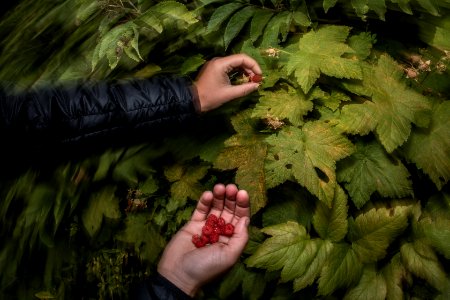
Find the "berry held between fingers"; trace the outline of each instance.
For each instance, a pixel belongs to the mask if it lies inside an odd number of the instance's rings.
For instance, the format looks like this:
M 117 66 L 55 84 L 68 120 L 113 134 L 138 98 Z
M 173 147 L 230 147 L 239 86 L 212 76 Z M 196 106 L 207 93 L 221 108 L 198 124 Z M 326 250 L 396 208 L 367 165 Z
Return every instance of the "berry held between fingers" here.
M 203 247 L 208 244 L 218 243 L 220 235 L 224 235 L 230 237 L 234 234 L 234 226 L 230 223 L 226 223 L 222 217 L 218 218 L 217 216 L 210 214 L 207 219 L 204 226 L 202 228 L 202 235 L 194 234 L 192 237 L 192 243 L 198 248 Z
M 250 77 L 250 81 L 255 83 L 259 83 L 262 82 L 263 78 L 263 76 L 261 75 L 255 74 L 251 76 Z

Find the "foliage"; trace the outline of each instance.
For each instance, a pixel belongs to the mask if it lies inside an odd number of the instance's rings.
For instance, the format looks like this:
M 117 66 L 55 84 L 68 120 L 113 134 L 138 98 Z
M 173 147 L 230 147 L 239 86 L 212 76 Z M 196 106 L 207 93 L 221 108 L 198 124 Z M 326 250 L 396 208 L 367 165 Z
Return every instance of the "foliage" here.
M 9 162 L 2 171 L 0 226 L 0 289 L 2 298 L 38 299 L 125 298 L 136 283 L 155 273 L 157 260 L 168 239 L 189 219 L 198 196 L 216 182 L 235 182 L 250 193 L 252 206 L 251 239 L 239 262 L 222 279 L 205 287 L 199 298 L 289 299 L 330 297 L 348 299 L 446 298 L 450 291 L 450 196 L 448 188 L 450 177 L 450 70 L 450 2 L 433 0 L 267 0 L 203 1 L 80 0 L 40 1 L 21 0 L 0 22 L 0 81 L 17 90 L 73 80 L 100 80 L 174 73 L 195 78 L 198 68 L 209 58 L 243 51 L 256 59 L 264 71 L 264 81 L 257 93 L 228 105 L 198 121 L 192 128 L 150 136 L 145 144 L 114 147 L 73 156 L 54 150 L 59 160 L 46 157 L 37 163 L 22 155 L 4 158 Z

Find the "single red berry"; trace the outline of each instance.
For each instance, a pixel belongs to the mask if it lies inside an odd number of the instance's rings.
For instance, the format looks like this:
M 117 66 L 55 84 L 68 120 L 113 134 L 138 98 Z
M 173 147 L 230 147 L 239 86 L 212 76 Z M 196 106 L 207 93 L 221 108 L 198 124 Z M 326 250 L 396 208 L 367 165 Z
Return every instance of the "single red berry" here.
M 214 226 L 217 222 L 218 219 L 217 216 L 216 216 L 212 214 L 208 216 L 206 221 L 206 225 L 209 225 Z
M 263 80 L 263 76 L 258 74 L 253 74 L 255 75 L 250 76 L 250 81 L 255 83 L 259 83 Z
M 223 228 L 223 227 L 222 227 L 217 226 L 213 227 L 213 234 L 217 234 L 218 235 L 222 234 Z
M 209 237 L 204 235 L 203 234 L 200 238 L 203 245 L 204 247 L 207 243 L 208 245 L 209 239 Z
M 226 223 L 224 219 L 221 217 L 220 217 L 217 222 L 219 228 L 220 227 L 224 227 Z
M 229 236 L 229 237 L 233 235 L 234 231 L 234 227 L 231 223 L 227 223 L 229 224 L 226 224 L 223 232 L 223 235 L 228 236 Z
M 219 234 L 213 234 L 209 236 L 209 241 L 211 244 L 216 243 L 219 241 Z
M 205 246 L 205 242 L 204 244 L 201 237 L 200 236 L 200 235 L 196 234 L 192 236 L 192 241 L 194 245 L 198 248 Z
M 207 224 L 204 226 L 203 226 L 202 230 L 202 234 L 206 236 L 208 236 L 212 234 L 213 232 L 213 227 L 211 225 Z

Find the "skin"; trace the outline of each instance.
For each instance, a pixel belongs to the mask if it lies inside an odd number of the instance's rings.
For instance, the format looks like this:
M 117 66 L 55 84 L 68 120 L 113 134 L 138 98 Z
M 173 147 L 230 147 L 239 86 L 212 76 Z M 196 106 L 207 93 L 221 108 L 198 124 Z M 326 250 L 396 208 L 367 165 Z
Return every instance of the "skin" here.
M 248 227 L 250 220 L 250 206 L 248 193 L 244 190 L 240 190 L 233 184 L 226 185 L 216 184 L 212 191 L 207 191 L 203 193 L 190 220 L 171 240 L 167 246 L 158 265 L 158 272 L 190 296 L 194 296 L 200 287 L 209 281 L 223 273 L 233 266 L 238 260 L 248 241 Z M 205 224 L 207 218 L 211 213 L 219 217 L 223 217 L 227 223 L 232 223 L 235 227 L 234 234 L 230 237 L 220 236 L 219 242 L 197 249 L 192 242 L 192 235 L 201 233 L 201 229 Z
M 201 69 L 197 78 L 195 84 L 199 98 L 201 112 L 206 112 L 212 110 L 233 99 L 247 95 L 257 90 L 260 84 L 252 82 L 245 83 L 238 85 L 231 85 L 228 74 L 233 71 L 238 70 L 244 71 L 248 76 L 252 76 L 256 74 L 262 75 L 261 68 L 255 60 L 247 55 L 243 54 L 236 54 L 224 57 L 215 58 L 206 63 Z

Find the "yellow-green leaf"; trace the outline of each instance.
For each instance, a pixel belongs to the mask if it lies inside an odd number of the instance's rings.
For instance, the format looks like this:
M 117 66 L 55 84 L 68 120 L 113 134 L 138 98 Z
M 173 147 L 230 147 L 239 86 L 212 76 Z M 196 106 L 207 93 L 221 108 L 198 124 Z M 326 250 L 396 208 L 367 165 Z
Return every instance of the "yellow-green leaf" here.
M 334 197 L 336 181 L 335 168 L 335 162 L 351 154 L 354 148 L 350 141 L 342 135 L 334 128 L 323 122 L 317 121 L 306 123 L 301 129 L 290 126 L 284 127 L 278 134 L 270 136 L 266 140 L 271 147 L 268 154 L 266 165 L 266 180 L 268 187 L 274 187 L 288 180 L 295 180 L 328 205 L 330 205 Z
M 254 214 L 266 204 L 265 174 L 264 173 L 264 160 L 266 156 L 267 147 L 264 141 L 264 136 L 256 131 L 256 121 L 250 117 L 250 111 L 248 110 L 243 112 L 232 118 L 232 124 L 237 133 L 225 142 L 225 147 L 216 159 L 214 167 L 225 170 L 237 169 L 235 180 L 241 189 L 245 189 L 249 193 L 252 203 L 252 214 Z
M 121 216 L 119 205 L 119 201 L 115 194 L 116 187 L 106 187 L 98 192 L 93 194 L 89 199 L 88 204 L 86 208 L 82 214 L 82 219 L 84 227 L 88 233 L 90 237 L 94 237 L 99 231 L 103 222 L 104 218 L 113 219 L 119 219 Z

